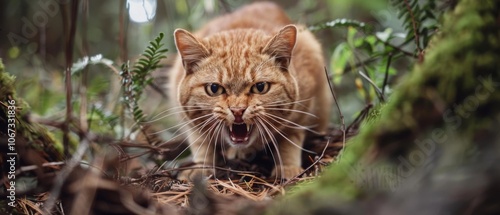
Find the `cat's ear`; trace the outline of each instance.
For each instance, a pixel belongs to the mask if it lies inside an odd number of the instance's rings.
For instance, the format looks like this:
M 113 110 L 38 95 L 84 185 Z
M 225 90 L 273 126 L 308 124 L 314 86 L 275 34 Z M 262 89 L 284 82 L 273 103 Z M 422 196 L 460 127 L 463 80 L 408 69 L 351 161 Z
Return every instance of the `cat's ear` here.
M 267 44 L 263 49 L 263 53 L 273 56 L 283 69 L 287 70 L 292 56 L 292 52 L 294 47 L 296 43 L 297 33 L 297 28 L 293 25 L 287 25 L 280 30 Z
M 177 49 L 181 56 L 184 68 L 189 73 L 193 71 L 193 68 L 197 66 L 200 61 L 208 56 L 209 52 L 207 48 L 193 35 L 187 31 L 183 29 L 176 29 L 174 33 L 175 43 Z

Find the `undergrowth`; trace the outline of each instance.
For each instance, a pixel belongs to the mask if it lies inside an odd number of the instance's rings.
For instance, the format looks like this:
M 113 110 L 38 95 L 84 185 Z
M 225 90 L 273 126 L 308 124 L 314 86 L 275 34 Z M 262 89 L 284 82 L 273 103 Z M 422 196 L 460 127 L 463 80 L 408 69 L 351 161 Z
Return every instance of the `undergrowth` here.
M 390 5 L 398 11 L 398 16 L 404 28 L 404 32 L 396 32 L 392 29 L 373 22 L 365 22 L 357 20 L 344 18 L 327 21 L 308 27 L 312 32 L 328 31 L 334 29 L 342 29 L 345 35 L 344 39 L 334 46 L 328 47 L 333 49 L 330 59 L 331 64 L 327 67 L 331 74 L 332 83 L 338 86 L 345 80 L 346 75 L 354 74 L 355 79 L 353 85 L 357 94 L 368 105 L 375 103 L 384 103 L 389 99 L 392 92 L 392 87 L 397 84 L 397 77 L 405 74 L 412 64 L 425 61 L 425 52 L 431 37 L 440 31 L 439 21 L 445 10 L 454 6 L 453 1 L 423 0 L 391 0 Z M 75 121 L 71 123 L 72 129 L 65 132 L 71 132 L 75 144 L 69 146 L 74 147 L 85 140 L 100 145 L 108 144 L 114 146 L 121 153 L 120 162 L 152 152 L 162 155 L 162 151 L 153 147 L 144 125 L 150 118 L 140 106 L 144 100 L 145 89 L 153 84 L 152 72 L 161 67 L 160 63 L 166 56 L 167 50 L 164 46 L 164 34 L 160 33 L 145 49 L 138 60 L 133 63 L 127 61 L 119 66 L 113 61 L 113 57 L 106 58 L 100 54 L 93 56 L 86 56 L 74 63 L 71 70 L 73 79 L 79 79 L 82 74 L 88 72 L 88 68 L 97 65 L 102 65 L 114 72 L 113 81 L 119 80 L 119 105 L 110 105 L 103 97 L 110 96 L 90 90 L 89 96 L 91 105 L 85 119 L 91 125 L 87 133 L 83 132 L 79 123 Z M 60 134 L 61 121 L 52 119 L 46 120 L 41 120 L 44 125 L 55 127 L 54 132 Z M 131 136 L 135 127 L 139 128 L 146 140 L 142 142 Z M 132 155 L 128 154 L 127 148 L 142 147 L 150 150 Z M 96 91 L 104 91 L 109 94 L 112 90 L 95 87 Z M 25 177 L 36 182 L 36 177 L 29 175 Z M 92 162 L 90 158 L 97 157 L 90 155 L 87 162 Z M 98 151 L 98 147 L 93 147 L 91 151 Z M 74 104 L 81 106 L 75 98 Z M 60 103 L 53 107 L 62 107 Z M 120 178 L 114 174 L 112 178 Z
M 161 32 L 159 36 L 149 43 L 150 44 L 142 54 L 140 59 L 130 69 L 129 62 L 124 63 L 121 67 L 121 73 L 120 71 L 123 95 L 123 103 L 130 111 L 136 123 L 141 124 L 144 120 L 144 113 L 140 108 L 138 103 L 146 86 L 150 85 L 153 80 L 151 73 L 159 67 L 160 60 L 166 58 L 165 53 L 169 50 L 161 48 L 165 45 L 161 42 L 165 35 Z

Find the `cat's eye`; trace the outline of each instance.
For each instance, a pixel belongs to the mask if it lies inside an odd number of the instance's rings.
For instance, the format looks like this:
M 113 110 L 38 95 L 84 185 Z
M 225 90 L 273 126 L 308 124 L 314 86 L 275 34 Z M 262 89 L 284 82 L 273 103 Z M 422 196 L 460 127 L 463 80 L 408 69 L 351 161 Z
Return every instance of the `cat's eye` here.
M 217 96 L 222 94 L 225 93 L 225 89 L 221 86 L 218 84 L 214 83 L 210 83 L 205 86 L 206 93 L 210 96 Z
M 251 92 L 257 94 L 263 94 L 268 92 L 270 87 L 270 84 L 267 82 L 259 82 L 255 84 L 254 84 L 251 89 Z

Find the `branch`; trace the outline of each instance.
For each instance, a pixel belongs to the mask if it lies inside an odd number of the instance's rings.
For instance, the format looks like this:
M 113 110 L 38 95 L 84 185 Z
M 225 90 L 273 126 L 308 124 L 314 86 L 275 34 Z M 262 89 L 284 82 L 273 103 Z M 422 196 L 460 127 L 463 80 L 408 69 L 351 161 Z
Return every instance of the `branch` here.
M 69 25 L 69 32 L 67 36 L 65 47 L 65 55 L 66 63 L 65 76 L 66 98 L 66 111 L 65 122 L 63 128 L 63 136 L 64 156 L 67 157 L 69 156 L 69 129 L 72 117 L 72 93 L 71 70 L 73 62 L 73 49 L 75 37 L 76 29 L 76 23 L 78 16 L 78 12 L 79 0 L 73 0 L 71 6 L 70 17 L 71 17 Z M 65 19 L 65 17 L 62 18 Z
M 345 149 L 346 135 L 346 128 L 345 124 L 344 117 L 340 108 L 336 95 L 334 91 L 333 83 L 330 81 L 328 71 L 325 66 L 324 71 L 325 69 L 325 75 L 326 75 L 330 90 L 334 99 L 339 115 L 341 122 L 342 140 L 342 147 L 341 152 L 340 152 L 339 152 L 337 161 L 339 161 L 341 159 L 342 155 L 342 153 L 340 153 Z
M 420 40 L 418 32 L 419 30 L 417 22 L 416 23 L 415 18 L 413 12 L 409 3 L 408 0 L 404 0 L 405 5 L 410 14 L 412 25 L 412 26 L 414 30 L 415 42 L 417 49 L 419 61 L 422 62 L 423 58 L 422 52 L 422 48 L 420 46 Z
M 388 60 L 385 73 L 384 79 L 382 87 L 382 95 L 385 95 L 385 90 L 387 83 L 388 79 L 388 75 L 393 55 L 392 52 L 390 52 L 388 58 Z

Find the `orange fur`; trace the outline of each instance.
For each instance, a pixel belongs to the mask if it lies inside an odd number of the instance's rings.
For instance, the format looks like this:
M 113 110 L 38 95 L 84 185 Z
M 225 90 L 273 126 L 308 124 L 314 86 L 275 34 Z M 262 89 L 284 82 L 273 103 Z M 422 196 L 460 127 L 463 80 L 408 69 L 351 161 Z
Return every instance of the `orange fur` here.
M 301 172 L 301 147 L 308 131 L 294 127 L 315 125 L 312 130 L 321 133 L 325 132 L 328 123 L 331 100 L 324 71 L 324 62 L 320 45 L 311 33 L 304 28 L 293 25 L 282 9 L 272 3 L 263 3 L 251 4 L 227 15 L 214 19 L 194 34 L 181 29 L 176 30 L 174 34 L 177 48 L 180 55 L 171 73 L 170 82 L 170 95 L 176 106 L 182 106 L 184 111 L 181 117 L 185 122 L 192 120 L 186 127 L 190 147 L 193 154 L 193 161 L 201 165 L 214 165 L 217 158 L 215 153 L 224 143 L 229 157 L 242 156 L 248 152 L 270 148 L 274 150 L 277 164 L 272 174 L 284 178 L 290 178 Z M 182 172 L 179 178 L 190 178 L 196 170 Z M 250 132 L 243 130 L 249 124 Z M 199 171 L 209 174 L 203 170 Z

